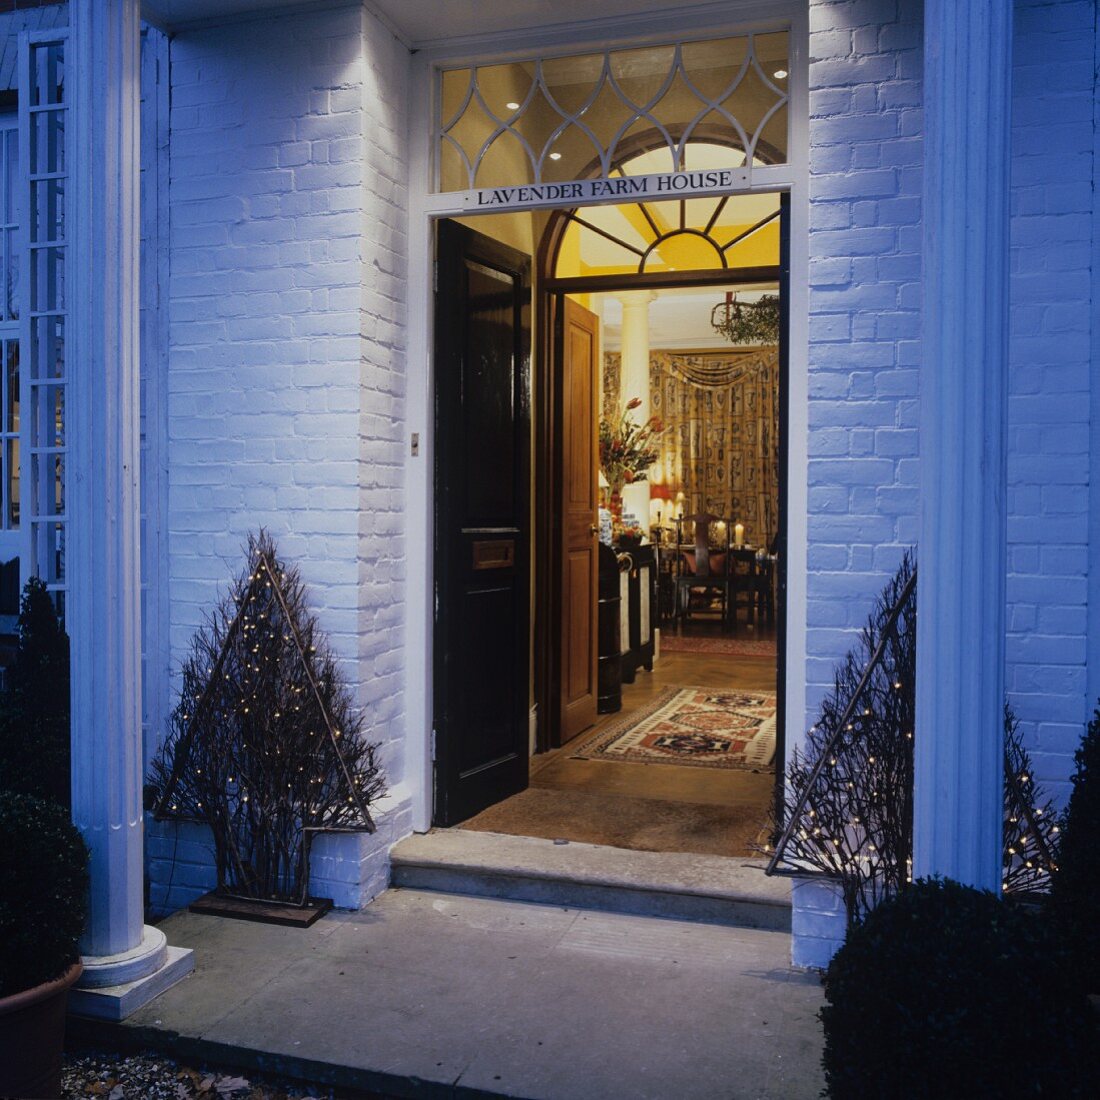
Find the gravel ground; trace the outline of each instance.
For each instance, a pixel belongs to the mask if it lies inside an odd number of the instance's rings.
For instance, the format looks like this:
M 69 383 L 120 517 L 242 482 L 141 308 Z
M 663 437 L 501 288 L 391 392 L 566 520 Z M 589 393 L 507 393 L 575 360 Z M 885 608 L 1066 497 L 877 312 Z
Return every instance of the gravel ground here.
M 191 1066 L 157 1054 L 121 1054 L 116 1052 L 80 1050 L 66 1053 L 62 1079 L 62 1100 L 87 1100 L 90 1096 L 109 1100 L 253 1100 L 351 1100 L 353 1095 L 319 1086 L 313 1088 L 272 1078 L 239 1073 L 235 1071 Z M 366 1094 L 354 1094 L 356 1100 L 363 1100 Z

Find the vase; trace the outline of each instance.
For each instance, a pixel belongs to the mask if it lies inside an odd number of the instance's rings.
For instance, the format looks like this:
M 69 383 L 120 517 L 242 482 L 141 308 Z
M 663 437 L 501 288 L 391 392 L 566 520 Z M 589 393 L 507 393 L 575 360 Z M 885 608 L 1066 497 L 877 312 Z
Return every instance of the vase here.
M 617 487 L 612 487 L 609 496 L 609 509 L 612 515 L 613 527 L 617 528 L 622 526 L 623 503 L 622 500 L 621 489 Z
M 0 1089 L 4 1095 L 32 1098 L 58 1097 L 61 1091 L 62 1052 L 64 1043 L 66 1007 L 70 988 L 81 975 L 84 966 L 77 960 L 60 977 L 0 999 Z

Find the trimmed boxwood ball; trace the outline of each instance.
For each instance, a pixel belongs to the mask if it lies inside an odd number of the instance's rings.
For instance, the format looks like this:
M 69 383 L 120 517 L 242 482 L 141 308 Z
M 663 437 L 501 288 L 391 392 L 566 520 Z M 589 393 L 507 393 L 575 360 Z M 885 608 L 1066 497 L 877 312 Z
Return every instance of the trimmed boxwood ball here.
M 920 880 L 879 906 L 854 927 L 828 969 L 825 982 L 826 1005 L 821 1012 L 825 1035 L 824 1064 L 828 1093 L 832 1098 L 963 1098 L 1068 1097 L 1092 1095 L 1094 1034 L 1088 1003 L 1073 982 L 1064 952 L 1041 918 L 994 895 L 946 880 Z
M 77 941 L 85 926 L 88 852 L 81 836 L 62 807 L 33 797 L 0 792 L 0 997 L 8 996 L 60 977 L 79 956 Z

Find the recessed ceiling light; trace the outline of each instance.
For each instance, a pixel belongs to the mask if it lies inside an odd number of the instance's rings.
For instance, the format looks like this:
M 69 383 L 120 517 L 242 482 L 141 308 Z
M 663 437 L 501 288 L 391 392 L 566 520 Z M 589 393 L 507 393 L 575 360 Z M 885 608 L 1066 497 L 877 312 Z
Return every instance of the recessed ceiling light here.
M 505 104 L 506 109 L 513 111 L 518 110 L 521 105 L 517 102 L 512 101 Z
M 558 152 L 553 152 L 549 154 L 549 159 L 556 161 L 561 159 L 562 154 Z
M 773 74 L 774 78 L 782 80 L 788 77 L 788 71 L 784 69 L 776 69 Z

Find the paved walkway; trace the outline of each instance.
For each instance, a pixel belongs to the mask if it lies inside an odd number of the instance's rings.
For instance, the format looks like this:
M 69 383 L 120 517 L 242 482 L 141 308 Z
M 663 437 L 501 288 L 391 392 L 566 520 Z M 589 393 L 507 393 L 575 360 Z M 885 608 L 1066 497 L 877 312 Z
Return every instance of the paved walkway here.
M 311 1076 L 320 1082 L 415 1097 L 494 1095 L 534 1098 L 809 1098 L 819 1096 L 821 1031 L 815 1015 L 823 999 L 817 977 L 789 969 L 790 937 L 783 933 L 394 888 L 359 913 L 332 913 L 307 931 L 180 913 L 161 924 L 171 944 L 195 948 L 196 972 L 120 1026 L 129 1039 L 193 1056 Z

